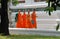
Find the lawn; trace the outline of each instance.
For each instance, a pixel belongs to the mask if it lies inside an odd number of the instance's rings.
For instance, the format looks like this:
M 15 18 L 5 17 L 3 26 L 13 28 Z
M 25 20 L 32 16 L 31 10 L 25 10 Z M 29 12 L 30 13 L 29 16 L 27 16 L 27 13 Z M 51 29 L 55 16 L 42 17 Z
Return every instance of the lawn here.
M 0 39 L 60 39 L 60 35 L 59 37 L 55 36 L 46 36 L 34 35 L 12 35 L 10 36 L 0 36 Z

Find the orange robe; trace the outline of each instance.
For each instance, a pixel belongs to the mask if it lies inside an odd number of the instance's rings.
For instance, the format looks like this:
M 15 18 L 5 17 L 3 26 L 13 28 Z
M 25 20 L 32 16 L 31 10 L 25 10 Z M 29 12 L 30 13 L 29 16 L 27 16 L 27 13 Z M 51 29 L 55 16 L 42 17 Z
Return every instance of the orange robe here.
M 22 16 L 19 11 L 18 16 L 16 26 L 18 28 L 23 28 L 23 21 Z
M 33 28 L 37 28 L 36 19 L 36 13 L 34 11 L 31 16 L 32 16 L 32 22 Z
M 27 20 L 27 16 L 24 12 L 23 17 L 23 25 L 24 27 L 22 28 L 28 28 Z
M 32 28 L 33 27 L 31 22 L 31 18 L 30 14 L 27 14 L 27 16 L 28 28 Z

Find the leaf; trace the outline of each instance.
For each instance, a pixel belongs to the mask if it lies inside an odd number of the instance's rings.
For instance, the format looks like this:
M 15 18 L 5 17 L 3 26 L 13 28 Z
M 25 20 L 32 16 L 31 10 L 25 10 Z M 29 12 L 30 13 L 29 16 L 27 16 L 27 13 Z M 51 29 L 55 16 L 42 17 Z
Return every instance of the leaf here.
M 48 2 L 50 0 L 45 0 Z
M 12 3 L 12 4 L 16 6 L 18 3 L 18 1 L 17 0 L 13 0 Z
M 46 7 L 44 11 L 48 11 L 53 12 L 54 10 L 54 8 L 52 7 Z
M 50 13 L 54 11 L 54 8 L 52 7 L 46 7 L 44 11 L 48 11 L 49 16 L 52 14 Z
M 54 10 L 54 8 L 52 7 L 50 7 L 50 11 L 53 12 Z

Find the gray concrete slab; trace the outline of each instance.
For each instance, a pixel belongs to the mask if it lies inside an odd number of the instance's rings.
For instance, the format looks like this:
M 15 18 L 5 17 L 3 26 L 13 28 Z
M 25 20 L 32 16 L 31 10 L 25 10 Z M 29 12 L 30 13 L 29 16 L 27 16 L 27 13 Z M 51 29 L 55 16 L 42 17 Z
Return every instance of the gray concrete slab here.
M 46 30 L 42 29 L 44 30 L 40 29 L 41 30 L 37 29 L 18 29 L 14 28 L 16 29 L 9 28 L 10 35 L 11 34 L 15 34 L 20 35 L 18 34 L 22 34 L 26 35 L 24 34 L 29 35 L 38 35 L 51 36 L 60 36 L 60 31 L 55 31 L 54 29 L 52 30 Z

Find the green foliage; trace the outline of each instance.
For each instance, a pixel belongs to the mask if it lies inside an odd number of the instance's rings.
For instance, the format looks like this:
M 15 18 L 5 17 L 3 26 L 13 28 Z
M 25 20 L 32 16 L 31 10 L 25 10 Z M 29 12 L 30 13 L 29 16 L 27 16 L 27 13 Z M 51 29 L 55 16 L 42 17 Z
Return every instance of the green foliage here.
M 48 12 L 49 11 L 48 15 L 49 13 L 49 16 L 52 14 L 50 13 L 54 11 L 54 8 L 52 7 L 46 7 L 44 11 Z
M 17 5 L 18 3 L 18 1 L 17 0 L 13 0 L 12 3 L 13 5 Z
M 60 5 L 59 0 L 55 1 L 57 0 L 46 0 L 47 4 L 48 2 L 48 7 L 44 9 L 46 10 L 43 11 L 48 11 L 48 14 L 51 15 L 51 12 L 56 11 L 57 6 L 59 6 L 60 8 Z M 53 4 L 50 4 L 51 3 Z M 51 6 L 50 7 L 50 5 L 51 5 Z
M 12 4 L 16 6 L 18 4 L 18 0 L 12 0 Z M 1 2 L 1 0 L 0 0 L 0 4 Z M 10 0 L 7 1 L 9 2 Z
M 54 8 L 52 7 L 46 7 L 44 11 L 48 11 L 53 12 L 54 10 Z
M 49 0 L 46 0 L 47 3 Z

